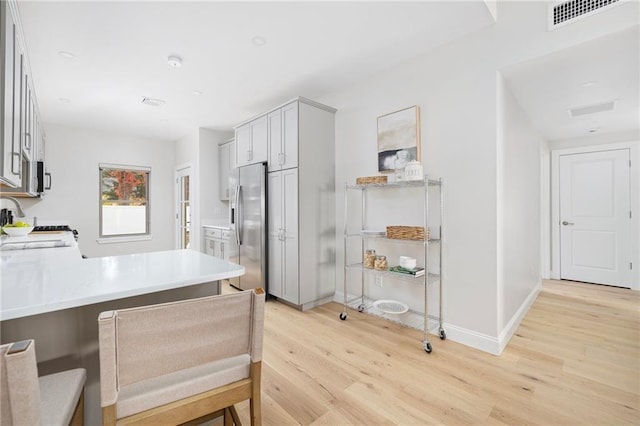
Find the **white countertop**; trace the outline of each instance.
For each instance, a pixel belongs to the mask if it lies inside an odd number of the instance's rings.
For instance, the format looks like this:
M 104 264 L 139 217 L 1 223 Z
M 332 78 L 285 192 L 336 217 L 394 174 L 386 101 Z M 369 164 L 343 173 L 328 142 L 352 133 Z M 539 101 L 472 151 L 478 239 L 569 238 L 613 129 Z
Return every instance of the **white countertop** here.
M 203 224 L 202 227 L 205 228 L 212 228 L 219 229 L 228 230 L 230 229 L 229 220 L 227 219 L 216 219 L 214 220 L 210 220 Z
M 77 246 L 23 250 L 0 251 L 0 321 L 12 319 L 101 302 L 177 288 L 244 275 L 244 267 L 192 250 L 176 250 L 96 258 L 82 259 Z

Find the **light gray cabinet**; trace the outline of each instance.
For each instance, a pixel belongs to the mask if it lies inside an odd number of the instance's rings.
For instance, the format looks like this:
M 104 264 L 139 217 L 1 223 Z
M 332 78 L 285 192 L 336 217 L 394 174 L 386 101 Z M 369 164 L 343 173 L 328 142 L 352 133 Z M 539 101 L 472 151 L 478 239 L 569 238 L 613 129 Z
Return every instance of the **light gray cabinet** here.
M 228 261 L 233 247 L 231 240 L 231 232 L 227 229 L 204 227 L 204 239 L 203 252 L 209 255 Z
M 298 101 L 295 101 L 268 114 L 269 139 L 268 142 L 268 170 L 269 172 L 287 169 L 298 166 Z
M 299 277 L 298 214 L 298 169 L 294 168 L 268 174 L 268 216 L 269 278 L 269 293 L 273 295 L 296 305 L 300 304 Z
M 3 185 L 0 192 L 23 197 L 38 197 L 46 185 L 38 179 L 44 180 L 44 174 L 37 171 L 44 169 L 44 133 L 39 117 L 35 92 L 28 66 L 27 55 L 22 35 L 19 31 L 17 7 L 15 1 L 2 1 L 0 5 L 0 65 L 3 77 L 0 81 L 0 134 L 2 138 L 0 145 L 0 181 Z
M 0 119 L 2 140 L 0 144 L 2 148 L 1 152 L 2 156 L 0 163 L 0 180 L 3 184 L 13 187 L 19 187 L 22 183 L 21 165 L 22 167 L 21 149 L 19 136 L 20 120 L 20 87 L 22 71 L 22 56 L 18 46 L 17 29 L 14 18 L 7 2 L 0 2 L 0 50 L 0 58 L 3 78 L 0 84 Z M 14 109 L 19 112 L 14 115 Z M 18 78 L 15 78 L 16 70 Z
M 270 143 L 269 147 L 268 177 L 268 293 L 302 309 L 310 308 L 331 300 L 335 291 L 335 253 L 334 116 L 336 110 L 304 98 L 297 98 L 267 113 Z
M 219 188 L 220 200 L 227 201 L 230 199 L 230 195 L 229 174 L 231 170 L 235 168 L 235 142 L 233 139 L 223 144 L 219 145 L 218 150 L 219 158 L 218 156 L 219 168 Z
M 236 144 L 236 149 L 235 162 L 238 167 L 267 161 L 267 153 L 268 149 L 267 145 L 268 135 L 267 116 L 262 116 L 236 127 L 236 132 L 235 136 Z

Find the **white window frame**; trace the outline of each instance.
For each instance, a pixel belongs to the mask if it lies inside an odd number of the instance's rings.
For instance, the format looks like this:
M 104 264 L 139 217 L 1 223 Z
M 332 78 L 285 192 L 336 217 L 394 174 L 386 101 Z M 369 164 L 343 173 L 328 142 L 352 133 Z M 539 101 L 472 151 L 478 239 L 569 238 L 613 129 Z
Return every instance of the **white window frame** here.
M 99 229 L 99 237 L 96 241 L 101 244 L 108 243 L 116 243 L 137 241 L 152 240 L 150 223 L 151 211 L 151 198 L 150 194 L 151 182 L 151 167 L 144 166 L 104 163 L 99 163 L 98 168 L 98 201 L 99 221 L 98 225 Z M 146 217 L 145 222 L 146 232 L 135 234 L 125 234 L 103 235 L 102 195 L 102 169 L 109 169 L 122 170 L 147 173 L 146 196 Z

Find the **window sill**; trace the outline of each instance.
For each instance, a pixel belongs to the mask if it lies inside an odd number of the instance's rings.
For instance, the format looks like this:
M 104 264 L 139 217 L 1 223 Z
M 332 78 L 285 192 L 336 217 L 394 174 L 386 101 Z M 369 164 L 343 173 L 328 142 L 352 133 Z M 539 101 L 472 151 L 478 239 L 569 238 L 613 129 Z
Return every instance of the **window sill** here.
M 130 242 L 147 241 L 152 240 L 152 235 L 141 235 L 139 236 L 125 236 L 103 237 L 99 238 L 95 241 L 99 244 L 122 243 L 126 242 Z

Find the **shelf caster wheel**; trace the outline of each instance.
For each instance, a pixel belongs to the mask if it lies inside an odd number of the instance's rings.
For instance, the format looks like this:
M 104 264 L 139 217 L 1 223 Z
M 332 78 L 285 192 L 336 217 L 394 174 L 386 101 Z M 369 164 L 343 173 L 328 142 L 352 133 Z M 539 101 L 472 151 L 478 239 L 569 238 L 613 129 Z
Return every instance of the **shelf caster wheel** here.
M 347 319 L 347 314 L 345 312 L 341 312 L 339 316 L 340 320 L 344 320 L 343 321 Z
M 444 330 L 445 329 L 440 329 L 439 331 L 439 335 L 441 340 L 446 340 L 446 334 Z
M 430 353 L 432 352 L 432 347 L 430 343 L 431 342 L 423 342 L 423 345 L 425 352 Z
M 365 306 L 364 304 L 360 304 L 357 308 L 358 312 L 363 312 L 365 310 Z

